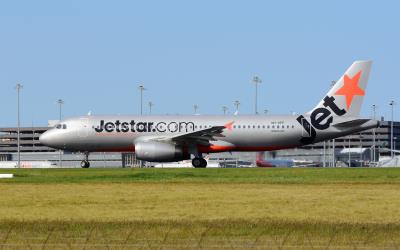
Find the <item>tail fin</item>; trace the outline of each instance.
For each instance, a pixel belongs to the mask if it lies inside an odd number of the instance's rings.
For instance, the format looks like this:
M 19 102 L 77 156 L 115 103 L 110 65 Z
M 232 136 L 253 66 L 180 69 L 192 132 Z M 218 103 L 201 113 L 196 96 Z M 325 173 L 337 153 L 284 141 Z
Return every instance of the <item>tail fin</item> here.
M 314 109 L 309 112 L 310 115 L 315 109 L 324 108 L 328 106 L 334 111 L 333 115 L 344 116 L 359 116 L 360 111 L 361 107 L 364 97 L 371 67 L 373 61 L 355 61 L 346 71 L 342 77 L 335 83 L 327 94 L 319 103 Z

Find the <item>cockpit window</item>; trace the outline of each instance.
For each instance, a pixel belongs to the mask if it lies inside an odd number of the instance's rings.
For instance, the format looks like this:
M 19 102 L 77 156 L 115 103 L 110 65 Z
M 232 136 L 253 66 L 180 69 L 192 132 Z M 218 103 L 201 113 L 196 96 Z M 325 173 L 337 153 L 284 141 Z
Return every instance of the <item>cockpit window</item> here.
M 67 129 L 67 125 L 65 124 L 58 124 L 54 127 L 57 129 Z

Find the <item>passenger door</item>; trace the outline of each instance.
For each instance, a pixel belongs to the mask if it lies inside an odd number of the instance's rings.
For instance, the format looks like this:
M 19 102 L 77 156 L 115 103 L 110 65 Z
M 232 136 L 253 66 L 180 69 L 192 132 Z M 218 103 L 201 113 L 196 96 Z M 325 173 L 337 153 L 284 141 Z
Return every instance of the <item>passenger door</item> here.
M 88 136 L 89 132 L 89 119 L 87 118 L 80 118 L 79 122 L 78 135 L 78 136 L 82 138 L 86 138 Z

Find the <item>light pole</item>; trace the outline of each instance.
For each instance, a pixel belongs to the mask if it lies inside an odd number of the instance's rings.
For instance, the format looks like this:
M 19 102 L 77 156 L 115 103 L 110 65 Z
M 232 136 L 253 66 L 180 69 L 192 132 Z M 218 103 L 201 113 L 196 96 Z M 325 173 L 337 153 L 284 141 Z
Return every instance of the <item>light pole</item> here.
M 139 85 L 138 89 L 140 90 L 140 114 L 143 115 L 143 91 L 145 91 L 146 90 L 144 86 L 143 85 Z
M 143 113 L 143 91 L 147 90 L 146 89 L 143 85 L 139 85 L 138 90 L 139 88 L 140 94 L 140 114 L 142 117 Z M 143 161 L 139 161 L 139 164 L 140 168 L 143 167 Z
M 59 120 L 61 123 L 62 117 L 62 106 L 64 103 L 65 102 L 61 99 L 59 99 L 58 98 L 57 103 L 59 106 Z M 60 148 L 59 153 L 59 165 L 61 168 L 62 164 L 62 151 Z
M 391 157 L 392 159 L 394 155 L 393 152 L 393 124 L 394 108 L 395 103 L 392 99 L 392 102 L 391 100 L 389 104 L 391 107 L 391 140 L 390 138 L 391 142 Z
M 16 167 L 20 168 L 20 92 L 23 87 L 23 85 L 18 83 L 15 88 L 16 88 L 17 92 L 17 142 L 18 160 L 18 166 Z
M 223 106 L 222 108 L 224 116 L 225 114 L 226 116 L 227 110 L 228 112 L 228 107 L 227 106 Z
M 363 137 L 361 132 L 360 131 L 360 136 L 359 140 L 360 146 L 359 144 L 360 150 L 360 164 L 362 168 L 363 165 L 363 156 L 362 143 L 362 139 Z
M 372 132 L 373 132 L 373 155 L 372 159 L 374 163 L 376 160 L 376 129 L 374 128 Z M 372 105 L 373 115 L 373 119 L 376 120 L 376 105 L 374 105 L 376 104 Z
M 332 167 L 336 167 L 335 152 L 335 139 L 333 139 L 332 142 Z
M 348 166 L 351 167 L 351 137 L 349 134 L 348 146 L 349 146 L 348 161 Z
M 323 166 L 325 169 L 326 165 L 326 140 L 324 140 L 323 143 Z
M 336 167 L 335 154 L 335 139 L 333 139 L 332 142 L 332 167 Z M 334 80 L 332 81 L 331 82 L 331 87 L 333 87 L 336 83 L 336 81 Z
M 152 107 L 154 106 L 154 102 L 153 104 L 151 101 L 149 103 L 148 101 L 149 111 L 150 116 L 152 113 Z
M 332 160 L 331 159 L 331 151 L 330 153 L 331 147 L 331 140 L 328 140 L 327 143 L 328 153 L 328 157 L 327 157 L 328 159 L 327 164 L 328 162 L 328 167 L 331 167 Z
M 234 100 L 234 105 L 236 109 L 236 112 L 235 110 L 236 114 L 239 110 L 240 103 L 237 99 L 235 102 Z
M 194 113 L 195 114 L 197 114 L 197 110 L 199 109 L 199 106 L 195 104 L 193 105 Z
M 258 114 L 257 108 L 258 96 L 258 86 L 261 82 L 262 84 L 262 80 L 257 76 L 254 76 L 252 80 L 252 81 L 255 85 L 255 114 Z

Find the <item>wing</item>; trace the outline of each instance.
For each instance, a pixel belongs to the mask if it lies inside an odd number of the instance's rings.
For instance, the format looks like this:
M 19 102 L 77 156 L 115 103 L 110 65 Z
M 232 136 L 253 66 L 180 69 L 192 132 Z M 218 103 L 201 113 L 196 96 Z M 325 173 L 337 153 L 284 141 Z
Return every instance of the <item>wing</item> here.
M 187 141 L 194 142 L 192 141 L 205 142 L 213 141 L 218 140 L 214 137 L 223 137 L 225 136 L 221 133 L 227 128 L 224 126 L 214 126 L 209 128 L 193 132 L 183 134 L 174 136 L 169 139 L 176 142 L 189 142 Z
M 208 142 L 218 140 L 218 138 L 225 137 L 222 133 L 223 133 L 225 129 L 231 130 L 234 122 L 231 122 L 223 126 L 215 126 L 208 128 L 192 132 L 184 133 L 176 135 L 151 138 L 149 139 L 151 140 L 164 141 L 173 142 L 179 144 L 194 144 L 209 145 L 210 143 Z

